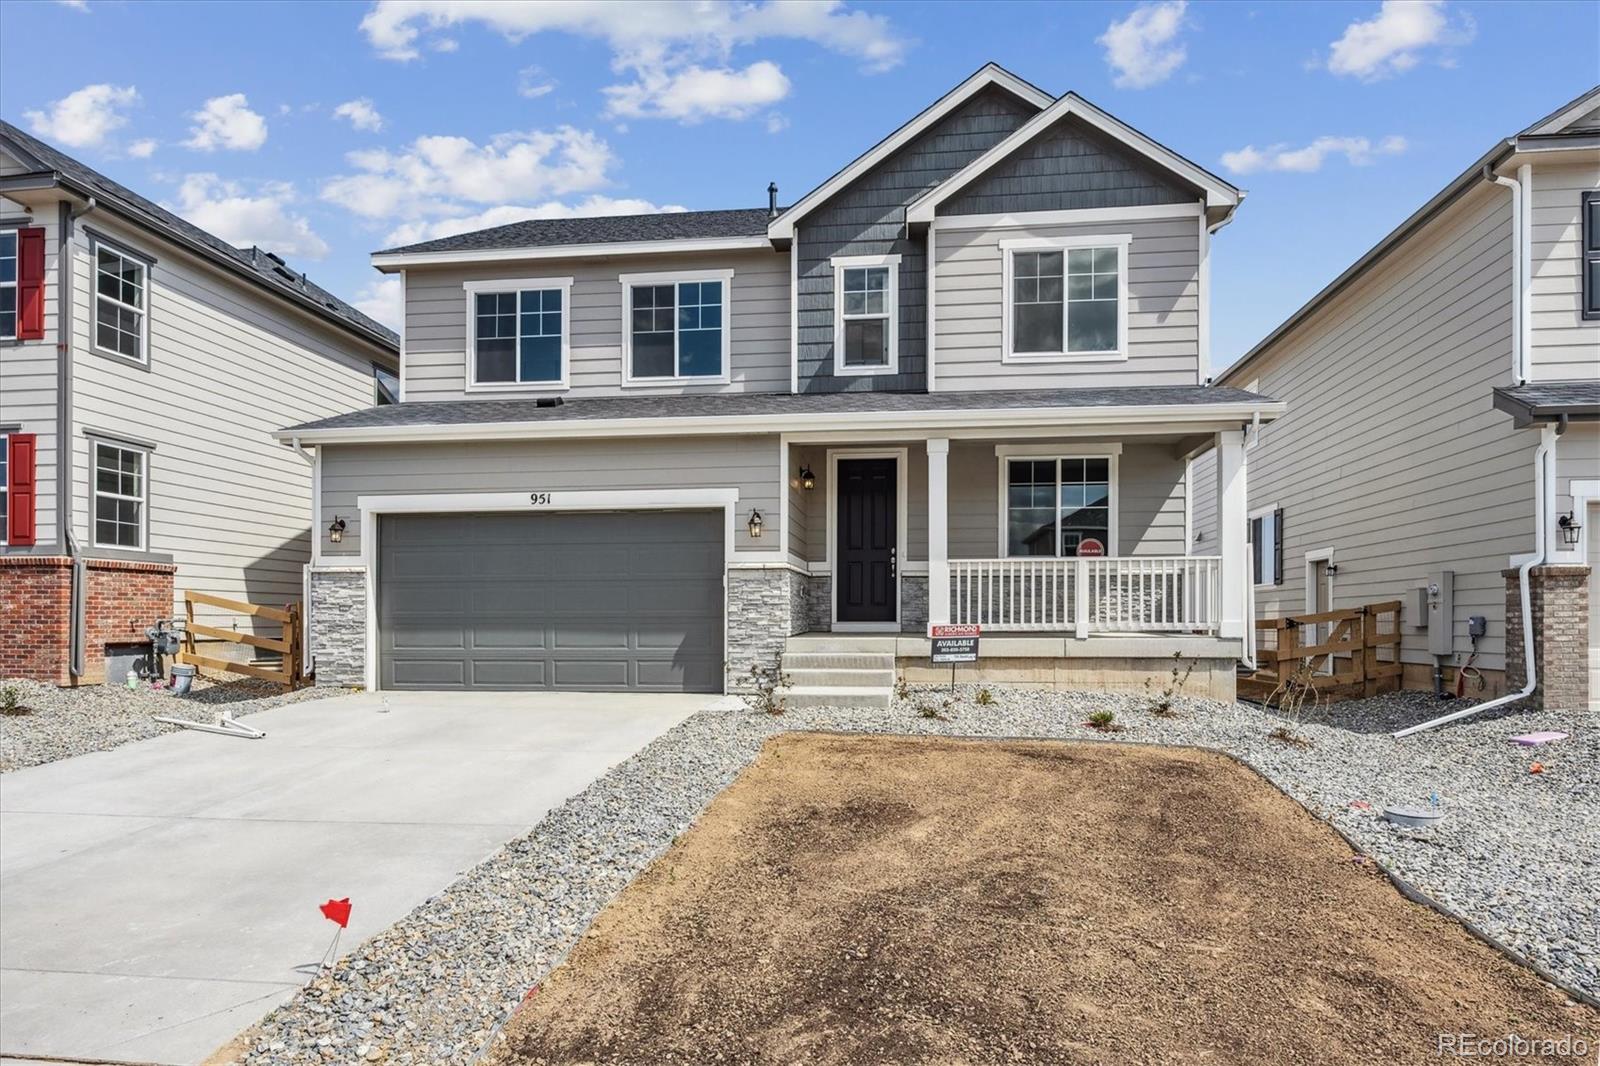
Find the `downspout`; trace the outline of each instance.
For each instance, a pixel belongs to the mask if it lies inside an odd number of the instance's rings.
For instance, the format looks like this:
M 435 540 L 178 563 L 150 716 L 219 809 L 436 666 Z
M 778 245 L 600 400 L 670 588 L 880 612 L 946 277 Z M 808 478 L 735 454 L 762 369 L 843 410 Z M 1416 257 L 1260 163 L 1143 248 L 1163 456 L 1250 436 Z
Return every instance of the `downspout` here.
M 1538 685 L 1530 588 L 1530 573 L 1533 568 L 1543 564 L 1547 557 L 1547 539 L 1546 516 L 1549 502 L 1554 495 L 1554 465 L 1551 458 L 1556 439 L 1565 427 L 1546 425 L 1541 429 L 1541 439 L 1534 457 L 1535 487 L 1535 549 L 1519 566 L 1519 586 L 1526 681 L 1522 689 L 1517 692 L 1412 726 L 1391 735 L 1397 739 L 1528 698 L 1534 693 Z
M 295 453 L 312 467 L 312 501 L 311 558 L 303 569 L 302 581 L 301 644 L 303 650 L 302 676 L 309 677 L 314 673 L 315 665 L 311 648 L 312 570 L 318 560 L 321 531 L 321 484 L 320 449 L 315 457 L 306 451 L 298 437 L 292 437 L 290 443 Z
M 1527 382 L 1527 352 L 1531 337 L 1531 316 L 1527 313 L 1531 283 L 1531 255 L 1525 206 L 1531 180 L 1531 166 L 1521 166 L 1515 179 L 1495 174 L 1489 165 L 1484 166 L 1484 179 L 1510 189 L 1512 196 L 1512 281 L 1513 289 L 1512 312 L 1513 318 L 1512 375 L 1514 384 L 1521 385 Z
M 73 307 L 73 280 L 76 267 L 71 245 L 73 222 L 97 209 L 97 201 L 91 195 L 80 210 L 74 211 L 66 200 L 61 201 L 58 208 L 57 309 L 57 365 L 56 428 L 57 521 L 61 544 L 72 563 L 69 598 L 69 676 L 75 680 L 85 673 L 86 640 L 85 633 L 86 578 L 84 561 L 78 549 L 72 526 L 72 468 L 73 442 L 71 438 Z

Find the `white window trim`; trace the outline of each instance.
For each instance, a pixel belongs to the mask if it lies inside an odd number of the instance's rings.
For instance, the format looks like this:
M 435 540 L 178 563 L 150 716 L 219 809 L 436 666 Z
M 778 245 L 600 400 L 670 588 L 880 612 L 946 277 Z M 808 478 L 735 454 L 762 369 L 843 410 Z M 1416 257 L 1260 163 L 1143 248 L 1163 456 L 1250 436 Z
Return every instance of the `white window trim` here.
M 90 242 L 89 279 L 90 310 L 88 321 L 92 350 L 97 354 L 129 364 L 148 367 L 151 359 L 149 333 L 152 298 L 152 261 L 120 245 L 95 237 Z M 98 290 L 98 257 L 102 248 L 139 265 L 143 273 L 142 282 L 144 305 L 141 309 L 101 295 Z M 98 304 L 102 299 L 111 300 L 116 306 L 136 311 L 140 314 L 140 357 L 136 358 L 114 350 L 102 347 L 98 342 Z
M 1246 526 L 1247 535 L 1255 519 L 1271 517 L 1280 509 L 1276 502 L 1252 510 L 1247 513 Z M 1255 580 L 1255 576 L 1252 572 L 1252 584 L 1255 589 L 1259 590 L 1276 588 L 1277 583 L 1274 579 L 1262 583 Z M 1272 542 L 1262 546 L 1264 561 L 1275 555 Z
M 998 550 L 1000 558 L 1010 558 L 1008 531 L 1008 464 L 1015 460 L 1025 461 L 1087 459 L 1108 459 L 1108 540 L 1105 558 L 1119 557 L 1120 443 L 1077 448 L 1064 452 L 1059 446 L 1035 451 L 1029 446 L 996 446 L 997 460 Z M 1059 522 L 1060 502 L 1059 466 L 1056 481 L 1056 515 Z M 1068 559 L 1076 558 L 1056 554 L 1051 556 L 1019 556 L 1015 558 L 1045 558 Z
M 482 392 L 563 391 L 570 387 L 570 349 L 572 277 L 549 277 L 545 278 L 500 279 L 464 282 L 467 317 L 466 368 L 466 392 Z M 481 294 L 498 294 L 558 290 L 562 293 L 562 311 L 560 343 L 560 377 L 555 381 L 477 382 L 476 297 Z M 516 368 L 520 375 L 520 294 L 518 300 L 518 336 Z
M 618 278 L 622 290 L 621 315 L 622 386 L 628 388 L 677 387 L 688 385 L 723 385 L 731 383 L 731 309 L 733 301 L 733 270 L 711 270 L 621 274 Z M 674 316 L 674 355 L 672 376 L 635 377 L 632 370 L 632 301 L 634 286 L 674 285 L 675 309 L 677 305 L 676 285 L 701 281 L 721 281 L 723 285 L 721 340 L 721 357 L 722 371 L 720 375 L 682 375 L 678 369 L 678 327 Z
M 0 341 L 15 341 L 19 338 L 21 313 L 20 300 L 20 280 L 21 262 L 20 229 L 16 227 L 0 227 L 0 234 L 9 233 L 13 235 L 15 262 L 16 266 L 15 275 L 11 281 L 0 280 L 0 288 L 9 288 L 18 294 L 13 301 L 13 325 L 12 332 L 8 334 L 0 332 Z M 0 529 L 0 544 L 4 544 L 5 531 Z M 4 440 L 4 435 L 0 433 L 0 440 Z
M 91 508 L 88 518 L 91 545 L 97 549 L 144 552 L 149 550 L 149 532 L 151 453 L 149 448 L 118 440 L 90 437 L 91 460 L 89 471 Z M 102 496 L 123 500 L 137 500 L 140 505 L 139 542 L 137 546 L 103 543 L 98 540 L 97 500 Z M 102 447 L 137 453 L 141 456 L 140 477 L 141 496 L 135 497 L 114 493 L 103 493 L 98 487 L 98 451 Z
M 833 339 L 835 356 L 833 370 L 834 376 L 863 376 L 897 374 L 899 349 L 898 325 L 899 311 L 898 305 L 900 254 L 889 255 L 835 257 L 830 260 L 833 270 L 834 327 Z M 888 271 L 884 316 L 887 320 L 886 363 L 876 365 L 846 366 L 844 362 L 844 340 L 846 316 L 844 311 L 843 290 L 843 274 L 847 268 L 887 267 Z M 881 316 L 862 314 L 848 317 L 854 319 L 869 319 Z
M 1042 237 L 1009 239 L 998 242 L 1002 260 L 1002 363 L 1098 362 L 1124 361 L 1128 358 L 1129 346 L 1128 322 L 1129 308 L 1128 278 L 1129 254 L 1133 237 L 1130 233 L 1061 237 Z M 1117 348 L 1109 350 L 1093 352 L 1065 352 L 1017 353 L 1013 351 L 1013 332 L 1014 256 L 1016 252 L 1064 250 L 1115 246 L 1119 252 L 1118 269 Z M 1068 309 L 1065 290 L 1065 267 L 1064 263 L 1063 286 L 1063 348 L 1067 344 L 1066 317 Z

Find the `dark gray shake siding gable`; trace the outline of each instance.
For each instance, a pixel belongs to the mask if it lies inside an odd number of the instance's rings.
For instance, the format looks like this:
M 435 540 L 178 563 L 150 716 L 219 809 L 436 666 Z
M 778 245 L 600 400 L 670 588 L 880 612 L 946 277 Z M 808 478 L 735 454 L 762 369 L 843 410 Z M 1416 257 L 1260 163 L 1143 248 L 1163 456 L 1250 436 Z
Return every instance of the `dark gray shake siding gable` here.
M 915 199 L 1001 141 L 1036 113 L 1034 106 L 995 86 L 980 92 L 872 170 L 799 220 L 796 245 L 797 267 L 798 382 L 800 392 L 881 391 L 918 391 L 926 389 L 925 243 L 906 239 L 905 208 Z M 834 377 L 833 257 L 899 254 L 899 374 Z
M 1033 138 L 936 210 L 939 216 L 1013 213 L 1023 211 L 1072 210 L 1188 203 L 1196 201 L 1200 193 L 1155 170 L 1132 151 L 1068 115 L 1049 130 Z

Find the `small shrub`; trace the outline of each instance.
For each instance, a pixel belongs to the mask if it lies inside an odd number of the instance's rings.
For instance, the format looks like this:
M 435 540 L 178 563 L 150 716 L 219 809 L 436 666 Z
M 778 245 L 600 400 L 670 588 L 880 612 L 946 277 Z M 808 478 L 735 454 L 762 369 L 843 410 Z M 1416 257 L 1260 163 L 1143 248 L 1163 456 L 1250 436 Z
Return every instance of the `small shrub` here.
M 0 714 L 7 716 L 20 716 L 32 713 L 31 709 L 21 704 L 21 697 L 19 688 L 11 683 L 0 687 Z
M 1175 701 L 1182 693 L 1196 664 L 1196 660 L 1192 659 L 1185 661 L 1180 652 L 1174 652 L 1172 656 L 1174 663 L 1166 683 L 1158 693 L 1154 687 L 1154 678 L 1147 678 L 1144 687 L 1151 700 L 1149 707 L 1150 712 L 1159 717 L 1176 717 Z
M 975 702 L 980 706 L 987 707 L 993 705 L 996 701 L 990 690 L 982 687 L 976 695 Z
M 946 720 L 946 716 L 937 708 L 930 704 L 919 704 L 916 709 L 919 717 L 924 719 L 939 720 L 941 721 Z
M 894 693 L 896 701 L 906 702 L 910 700 L 911 696 L 911 692 L 909 683 L 904 673 L 900 673 L 896 677 Z
M 754 662 L 749 670 L 753 686 L 752 700 L 756 709 L 770 715 L 782 715 L 787 707 L 780 691 L 788 686 L 789 678 L 777 665 L 769 667 Z
M 1090 727 L 1102 732 L 1110 732 L 1118 728 L 1115 724 L 1115 713 L 1108 709 L 1101 709 L 1093 712 L 1088 716 L 1087 723 Z
M 1292 732 L 1288 727 L 1279 725 L 1268 734 L 1269 738 L 1292 746 L 1302 750 L 1308 749 L 1312 746 L 1309 740 Z
M 1311 658 L 1302 658 L 1266 699 L 1267 706 L 1276 706 L 1279 712 L 1297 726 L 1302 723 L 1307 706 L 1314 709 L 1325 699 L 1325 695 L 1316 686 L 1316 668 Z M 1270 734 L 1273 738 L 1292 743 L 1300 747 L 1310 747 L 1310 742 L 1295 734 L 1286 726 L 1279 726 Z

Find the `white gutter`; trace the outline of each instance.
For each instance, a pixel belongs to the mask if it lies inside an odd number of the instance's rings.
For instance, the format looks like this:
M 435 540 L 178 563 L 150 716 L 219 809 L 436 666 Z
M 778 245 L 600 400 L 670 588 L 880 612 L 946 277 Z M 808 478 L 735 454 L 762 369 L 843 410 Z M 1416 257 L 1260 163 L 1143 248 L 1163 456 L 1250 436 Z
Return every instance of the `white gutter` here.
M 1531 166 L 1524 164 L 1518 171 L 1518 179 L 1493 174 L 1486 165 L 1485 174 L 1492 182 L 1510 189 L 1512 196 L 1512 280 L 1513 292 L 1512 307 L 1513 321 L 1512 376 L 1515 384 L 1520 385 L 1527 383 L 1527 353 L 1531 343 L 1531 317 L 1528 311 L 1531 298 L 1531 260 L 1527 206 L 1526 200 L 1531 182 Z
M 1533 694 L 1538 684 L 1530 590 L 1530 573 L 1533 568 L 1543 564 L 1547 557 L 1547 509 L 1549 501 L 1554 498 L 1555 483 L 1554 466 L 1551 457 L 1558 431 L 1555 426 L 1545 425 L 1541 431 L 1541 440 L 1535 454 L 1535 550 L 1520 563 L 1519 582 L 1526 682 L 1520 691 L 1427 721 L 1392 734 L 1397 739 L 1427 730 L 1527 698 Z

